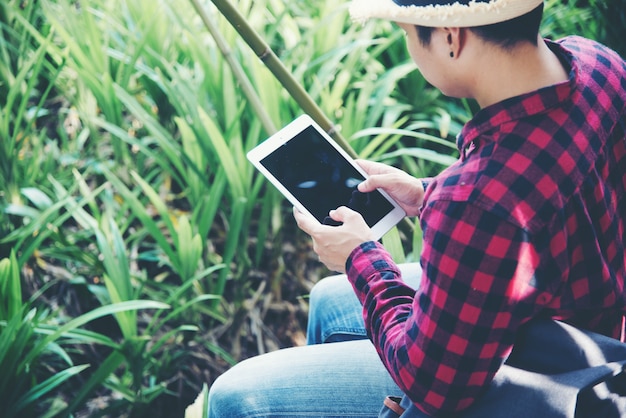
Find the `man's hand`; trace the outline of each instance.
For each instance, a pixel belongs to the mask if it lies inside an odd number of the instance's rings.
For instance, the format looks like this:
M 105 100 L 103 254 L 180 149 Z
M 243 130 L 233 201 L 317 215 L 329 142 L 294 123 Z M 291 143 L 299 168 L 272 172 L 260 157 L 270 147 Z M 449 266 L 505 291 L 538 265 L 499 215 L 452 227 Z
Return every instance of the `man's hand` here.
M 314 218 L 306 214 L 301 212 L 294 207 L 294 216 L 298 226 L 305 232 L 311 236 L 313 241 L 313 249 L 318 255 L 321 262 L 325 264 L 328 269 L 335 271 L 344 273 L 347 259 L 351 252 L 358 246 L 363 243 L 373 239 L 372 232 L 360 214 L 344 206 L 334 210 L 330 211 L 329 215 L 332 219 L 344 223 L 339 226 L 330 226 L 321 224 Z
M 370 192 L 378 188 L 383 190 L 402 207 L 408 216 L 415 216 L 419 214 L 419 210 L 422 204 L 424 196 L 424 189 L 420 180 L 399 169 L 380 163 L 363 160 L 356 160 L 357 164 L 369 175 L 368 179 L 358 185 L 358 190 L 363 193 Z

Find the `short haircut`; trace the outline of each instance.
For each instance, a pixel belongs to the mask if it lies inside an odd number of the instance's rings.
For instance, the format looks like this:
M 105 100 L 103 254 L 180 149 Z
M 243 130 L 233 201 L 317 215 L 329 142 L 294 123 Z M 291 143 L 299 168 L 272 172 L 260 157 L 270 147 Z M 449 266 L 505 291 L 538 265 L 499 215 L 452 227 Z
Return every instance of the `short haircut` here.
M 537 37 L 543 13 L 543 3 L 531 11 L 518 17 L 506 21 L 493 24 L 467 28 L 484 40 L 508 49 L 514 46 L 520 42 L 527 41 L 535 45 L 537 44 Z M 424 46 L 429 46 L 433 29 L 432 27 L 416 26 L 419 40 Z

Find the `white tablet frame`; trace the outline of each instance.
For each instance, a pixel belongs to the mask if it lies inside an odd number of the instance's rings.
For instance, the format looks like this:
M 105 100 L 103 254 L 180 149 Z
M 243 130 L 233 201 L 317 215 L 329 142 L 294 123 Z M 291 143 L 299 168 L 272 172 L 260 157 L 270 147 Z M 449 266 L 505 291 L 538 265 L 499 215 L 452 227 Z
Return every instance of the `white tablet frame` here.
M 305 114 L 298 117 L 269 138 L 258 145 L 247 153 L 247 158 L 297 209 L 315 218 L 309 210 L 260 162 L 278 148 L 294 138 L 301 132 L 309 127 L 313 127 L 319 134 L 322 139 L 326 140 L 345 160 L 352 167 L 366 179 L 367 175 L 364 171 L 344 149 L 340 146 L 308 115 Z M 391 204 L 392 209 L 375 224 L 370 226 L 372 233 L 377 241 L 407 215 L 405 211 L 387 194 L 381 189 L 376 190 Z

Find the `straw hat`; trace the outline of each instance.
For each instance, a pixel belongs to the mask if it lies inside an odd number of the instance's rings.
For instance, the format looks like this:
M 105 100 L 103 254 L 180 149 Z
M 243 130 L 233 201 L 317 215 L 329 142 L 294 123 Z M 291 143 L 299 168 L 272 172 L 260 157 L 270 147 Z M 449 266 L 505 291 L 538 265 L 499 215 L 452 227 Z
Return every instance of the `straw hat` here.
M 541 4 L 543 0 L 461 0 L 455 1 L 433 0 L 353 0 L 350 6 L 350 14 L 355 21 L 364 22 L 371 18 L 380 18 L 392 21 L 430 27 L 470 27 L 486 25 L 502 22 L 526 14 Z

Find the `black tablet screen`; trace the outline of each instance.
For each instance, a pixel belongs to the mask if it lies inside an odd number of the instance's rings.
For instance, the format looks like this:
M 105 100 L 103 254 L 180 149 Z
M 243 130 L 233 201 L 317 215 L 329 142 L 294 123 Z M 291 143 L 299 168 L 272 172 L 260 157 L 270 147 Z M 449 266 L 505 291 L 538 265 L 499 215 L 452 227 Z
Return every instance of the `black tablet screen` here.
M 365 179 L 355 168 L 351 166 L 333 146 L 323 139 L 314 127 L 308 127 L 262 160 L 261 164 L 277 178 L 291 194 L 299 200 L 320 223 L 337 224 L 328 217 L 328 212 L 340 206 L 347 206 L 362 214 L 367 224 L 372 227 L 394 208 L 379 192 L 362 193 L 357 190 L 357 185 Z

